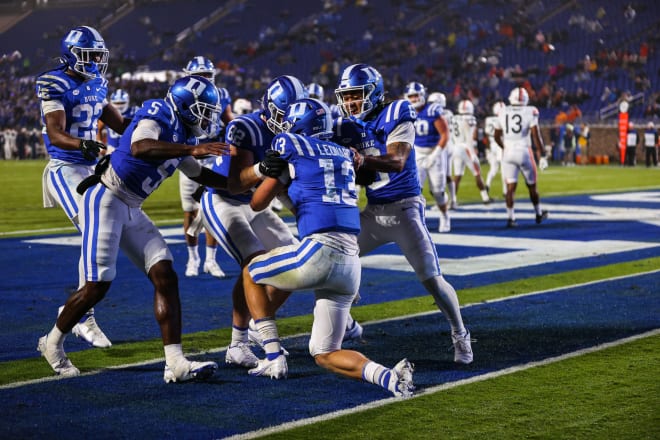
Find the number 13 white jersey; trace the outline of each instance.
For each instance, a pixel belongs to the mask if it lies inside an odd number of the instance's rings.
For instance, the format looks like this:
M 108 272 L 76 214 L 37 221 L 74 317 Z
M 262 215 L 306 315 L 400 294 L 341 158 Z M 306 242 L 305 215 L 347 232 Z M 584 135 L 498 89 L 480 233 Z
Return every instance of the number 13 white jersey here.
M 500 128 L 503 132 L 503 141 L 505 149 L 510 148 L 522 148 L 526 149 L 531 146 L 531 139 L 530 135 L 531 127 L 538 125 L 539 112 L 537 108 L 532 106 L 513 106 L 509 105 L 500 111 L 495 122 L 495 129 Z

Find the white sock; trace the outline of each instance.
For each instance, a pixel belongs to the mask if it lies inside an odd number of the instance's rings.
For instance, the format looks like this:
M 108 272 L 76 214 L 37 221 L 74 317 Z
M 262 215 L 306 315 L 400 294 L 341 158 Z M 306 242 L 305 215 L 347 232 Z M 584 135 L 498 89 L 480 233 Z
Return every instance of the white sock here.
M 535 205 L 534 206 L 534 210 L 535 208 L 536 215 L 541 215 L 542 213 L 541 206 L 540 208 L 540 203 Z
M 215 261 L 216 255 L 217 247 L 214 247 L 206 246 L 206 253 L 205 260 L 206 262 Z
M 508 218 L 512 220 L 515 220 L 515 217 L 514 208 L 510 208 L 506 207 Z
M 242 328 L 232 325 L 232 331 L 230 347 L 236 345 L 240 343 L 248 343 L 248 328 Z
M 484 201 L 488 201 L 489 199 L 488 191 L 484 189 L 485 190 L 481 190 L 480 193 L 483 202 Z
M 388 390 L 390 379 L 392 373 L 391 369 L 387 368 L 381 364 L 371 361 L 369 361 L 364 367 L 362 373 L 362 378 L 367 382 L 378 385 Z
M 58 349 L 63 349 L 63 345 L 66 335 L 55 325 L 48 334 L 46 341 L 47 345 Z
M 183 353 L 181 344 L 170 344 L 164 346 L 166 365 L 171 368 L 181 361 L 186 359 Z
M 191 246 L 189 244 L 188 249 L 189 260 L 198 260 L 200 259 L 198 251 L 198 247 L 197 245 Z
M 279 356 L 281 352 L 281 348 L 279 336 L 275 320 L 269 317 L 266 317 L 255 321 L 255 324 L 258 331 L 263 340 L 263 347 L 267 358 L 270 360 L 274 359 Z

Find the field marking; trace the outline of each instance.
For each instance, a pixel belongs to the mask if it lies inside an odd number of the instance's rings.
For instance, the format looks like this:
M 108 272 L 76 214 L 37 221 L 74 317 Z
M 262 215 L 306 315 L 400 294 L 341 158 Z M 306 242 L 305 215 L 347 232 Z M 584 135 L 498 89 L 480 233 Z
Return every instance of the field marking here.
M 660 273 L 660 269 L 596 280 L 535 291 L 462 305 L 461 309 L 487 304 L 512 300 L 525 297 L 538 295 L 587 286 L 602 283 L 652 274 L 656 273 Z M 106 367 L 86 372 L 79 376 L 88 376 L 95 375 L 110 370 L 118 370 L 128 368 L 138 367 L 157 363 L 164 362 L 164 357 L 137 362 Z M 0 389 L 6 389 L 17 388 L 23 386 L 67 379 L 66 377 L 56 376 L 48 376 L 40 378 L 0 385 Z M 363 321 L 362 324 L 367 325 L 398 321 L 407 319 L 441 313 L 440 309 L 405 315 L 377 320 Z M 185 353 L 189 356 L 196 356 L 219 353 L 227 350 L 229 346 L 224 346 L 208 350 Z M 282 338 L 283 341 L 291 339 L 310 335 L 309 331 L 287 336 Z
M 660 335 L 660 329 L 656 329 L 644 333 L 590 347 L 539 361 L 530 362 L 525 364 L 507 368 L 476 376 L 427 388 L 411 397 L 413 399 L 465 385 L 484 381 L 542 366 L 548 365 L 632 342 L 649 337 Z M 222 438 L 226 440 L 245 440 L 257 438 L 267 435 L 283 432 L 288 430 L 334 419 L 345 415 L 349 415 L 403 401 L 401 398 L 391 397 L 389 398 L 375 401 L 347 409 L 336 411 L 322 415 L 285 423 L 280 425 Z

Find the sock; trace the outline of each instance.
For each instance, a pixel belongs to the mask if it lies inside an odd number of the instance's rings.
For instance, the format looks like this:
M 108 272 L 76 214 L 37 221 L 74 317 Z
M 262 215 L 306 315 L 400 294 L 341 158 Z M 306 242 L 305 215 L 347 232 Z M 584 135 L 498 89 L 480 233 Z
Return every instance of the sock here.
M 206 262 L 215 261 L 217 247 L 214 247 L 206 246 L 206 253 L 205 260 Z
M 448 183 L 449 193 L 450 197 L 450 201 L 457 203 L 456 190 L 455 182 L 451 181 L 453 182 Z
M 189 244 L 188 249 L 189 260 L 198 260 L 200 259 L 198 251 L 198 247 L 197 245 L 191 246 Z
M 364 367 L 362 373 L 362 377 L 365 381 L 370 383 L 379 385 L 385 389 L 389 389 L 389 384 L 392 372 L 391 369 L 387 368 L 382 365 L 372 361 L 368 361 Z
M 178 363 L 183 360 L 185 360 L 185 356 L 183 355 L 182 346 L 181 344 L 170 344 L 164 346 L 165 357 L 166 365 L 172 368 Z
M 55 325 L 48 334 L 46 341 L 48 347 L 49 346 L 54 347 L 58 349 L 63 349 L 63 345 L 66 335 Z
M 540 203 L 535 205 L 534 206 L 534 210 L 535 208 L 536 215 L 541 215 L 542 213 L 541 206 L 540 208 Z
M 232 325 L 231 346 L 237 345 L 239 343 L 248 343 L 248 328 L 243 328 Z
M 488 191 L 485 189 L 483 190 L 481 190 L 480 193 L 482 200 L 483 201 L 488 201 L 489 199 Z
M 263 347 L 268 360 L 272 360 L 278 357 L 281 353 L 281 347 L 277 327 L 274 318 L 270 317 L 266 317 L 255 321 L 255 324 L 258 331 L 263 340 Z
M 510 208 L 506 207 L 508 218 L 512 220 L 515 220 L 515 217 L 514 208 Z

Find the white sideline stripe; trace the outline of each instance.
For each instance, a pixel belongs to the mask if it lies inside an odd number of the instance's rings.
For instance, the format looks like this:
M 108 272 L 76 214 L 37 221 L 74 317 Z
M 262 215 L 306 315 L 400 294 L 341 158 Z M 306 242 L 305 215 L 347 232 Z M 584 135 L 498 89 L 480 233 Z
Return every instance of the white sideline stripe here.
M 501 298 L 468 304 L 461 306 L 461 310 L 478 305 L 500 302 L 530 296 L 543 294 L 601 283 L 651 274 L 660 272 L 660 269 L 650 271 L 637 273 L 563 286 Z M 110 370 L 117 370 L 148 365 L 157 363 L 164 362 L 165 358 L 157 358 L 134 363 L 112 366 L 86 372 L 77 377 L 89 376 L 94 375 Z M 29 385 L 59 380 L 67 379 L 67 377 L 55 376 L 49 376 L 42 378 L 0 385 L 0 389 L 9 389 Z M 387 322 L 392 322 L 417 317 L 441 313 L 439 309 L 430 311 L 422 312 L 396 317 L 362 322 L 363 325 L 369 325 Z M 188 357 L 217 353 L 228 350 L 228 346 L 225 346 L 205 351 L 191 352 L 186 353 Z M 308 332 L 291 335 L 281 339 L 284 340 L 310 335 Z
M 418 397 L 436 393 L 468 384 L 489 380 L 533 368 L 543 366 L 603 350 L 660 334 L 660 328 L 644 333 L 583 349 L 577 351 L 546 359 L 508 368 L 477 376 L 428 388 L 409 399 L 414 399 Z M 407 400 L 395 397 L 385 399 L 364 404 L 348 409 L 341 410 L 309 418 L 286 423 L 276 426 L 222 438 L 226 440 L 246 440 L 281 432 L 296 428 L 334 419 L 339 417 L 364 411 Z

